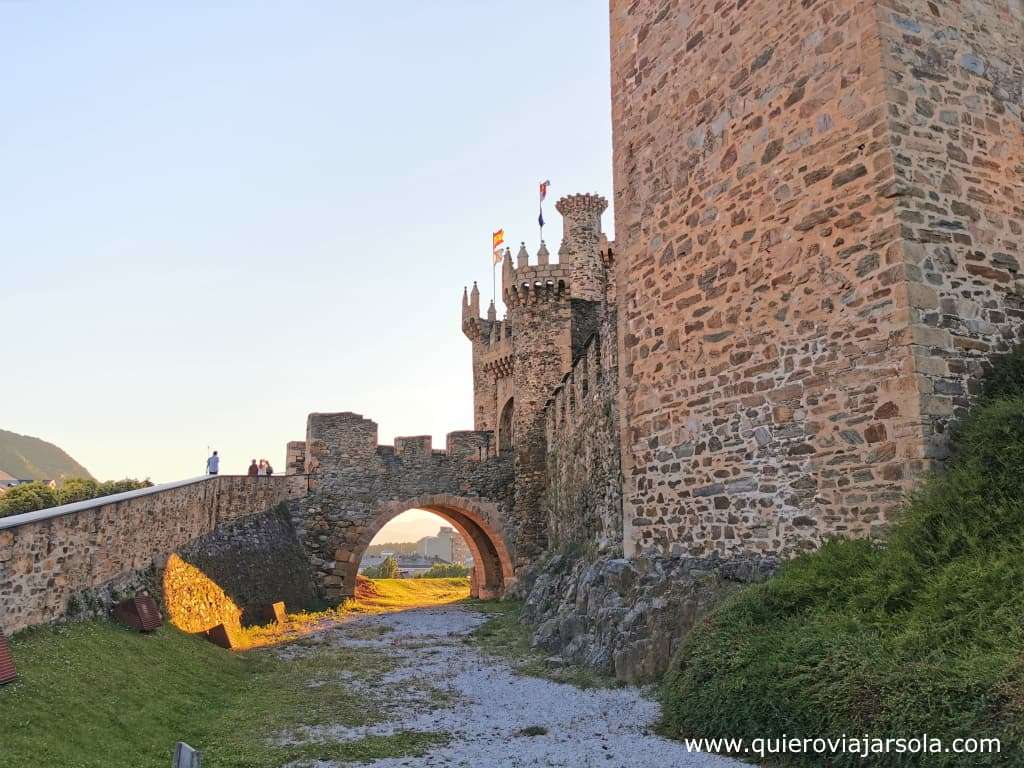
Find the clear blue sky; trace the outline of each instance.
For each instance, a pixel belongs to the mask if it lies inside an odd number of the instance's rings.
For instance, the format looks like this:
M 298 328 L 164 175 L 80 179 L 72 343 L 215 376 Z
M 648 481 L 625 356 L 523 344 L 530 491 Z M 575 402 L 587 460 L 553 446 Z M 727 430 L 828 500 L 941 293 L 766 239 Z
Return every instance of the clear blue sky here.
M 219 449 L 227 472 L 242 472 L 251 458 L 266 457 L 283 470 L 285 442 L 303 438 L 307 412 L 353 410 L 379 422 L 382 444 L 397 435 L 434 434 L 437 447 L 448 430 L 471 428 L 470 349 L 459 329 L 461 288 L 476 278 L 490 296 L 489 236 L 502 225 L 514 249 L 522 238 L 536 250 L 536 182 L 552 179 L 550 202 L 573 191 L 611 193 L 607 2 L 597 1 L 438 2 L 432 3 L 0 3 L 0 316 L 5 357 L 0 369 L 0 427 L 57 442 L 101 479 L 138 475 L 164 481 L 200 474 L 208 445 Z M 548 242 L 558 242 L 562 220 L 548 205 Z

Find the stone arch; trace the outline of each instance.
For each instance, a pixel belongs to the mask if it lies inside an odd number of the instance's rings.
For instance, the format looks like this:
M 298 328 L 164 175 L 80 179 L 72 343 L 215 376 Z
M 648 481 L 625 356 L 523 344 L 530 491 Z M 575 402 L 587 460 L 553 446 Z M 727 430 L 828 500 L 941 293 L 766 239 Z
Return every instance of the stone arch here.
M 514 411 L 514 398 L 510 397 L 501 410 L 499 420 L 497 438 L 499 452 L 504 451 L 511 450 L 514 443 L 513 417 Z
M 471 596 L 483 599 L 501 598 L 515 580 L 511 557 L 497 524 L 500 518 L 497 505 L 480 499 L 460 497 L 444 494 L 431 494 L 398 501 L 388 501 L 379 503 L 371 521 L 356 543 L 338 550 L 334 574 L 342 577 L 342 589 L 347 596 L 353 595 L 359 563 L 373 538 L 386 523 L 410 509 L 423 509 L 438 515 L 452 525 L 464 539 L 473 555 L 474 567 L 471 576 Z

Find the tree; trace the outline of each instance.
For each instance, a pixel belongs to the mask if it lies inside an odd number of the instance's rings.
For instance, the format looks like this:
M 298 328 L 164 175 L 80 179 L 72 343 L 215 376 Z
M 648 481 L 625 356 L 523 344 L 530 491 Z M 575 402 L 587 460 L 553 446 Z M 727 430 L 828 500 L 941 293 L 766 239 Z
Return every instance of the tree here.
M 19 485 L 9 489 L 0 496 L 0 517 L 35 511 L 55 506 L 59 503 L 56 492 L 48 485 L 39 481 L 34 481 Z
M 379 566 L 380 575 L 377 578 L 390 579 L 398 578 L 399 574 L 398 563 L 394 556 L 389 555 Z
M 153 484 L 148 478 L 144 480 L 128 479 L 98 483 L 90 478 L 75 477 L 66 479 L 59 489 L 55 490 L 39 480 L 15 486 L 0 495 L 0 517 L 45 509 L 59 505 L 73 503 L 152 486 Z
M 98 494 L 99 485 L 96 481 L 90 478 L 84 478 L 76 477 L 67 479 L 57 491 L 57 502 L 60 504 L 67 504 L 95 498 Z
M 379 565 L 366 568 L 363 572 L 363 575 L 371 579 L 389 579 L 398 578 L 399 575 L 397 562 L 394 556 L 389 555 Z
M 100 497 L 135 490 L 151 487 L 154 485 L 150 479 L 140 480 L 129 478 L 125 479 L 100 483 L 96 495 Z

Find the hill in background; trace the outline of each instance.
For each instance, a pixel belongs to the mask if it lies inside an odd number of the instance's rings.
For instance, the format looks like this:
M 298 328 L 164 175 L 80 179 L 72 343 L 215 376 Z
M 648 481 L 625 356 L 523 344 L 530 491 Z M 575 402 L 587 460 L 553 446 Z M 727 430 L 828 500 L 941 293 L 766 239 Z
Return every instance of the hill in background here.
M 37 438 L 0 430 L 0 469 L 15 478 L 25 480 L 31 479 L 56 480 L 71 477 L 92 478 L 91 473 L 56 445 Z

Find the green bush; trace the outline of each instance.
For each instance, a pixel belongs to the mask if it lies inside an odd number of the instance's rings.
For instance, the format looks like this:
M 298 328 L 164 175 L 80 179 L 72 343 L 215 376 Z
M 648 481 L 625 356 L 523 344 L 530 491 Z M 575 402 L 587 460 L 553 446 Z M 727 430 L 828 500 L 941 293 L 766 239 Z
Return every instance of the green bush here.
M 70 478 L 57 490 L 58 504 L 67 504 L 87 500 L 94 498 L 98 495 L 99 485 L 96 481 L 90 478 Z
M 911 498 L 883 548 L 864 541 L 835 541 L 782 567 L 776 577 L 733 594 L 686 638 L 663 684 L 664 728 L 671 735 L 682 737 L 802 737 L 856 735 L 899 738 L 929 734 L 949 742 L 956 737 L 1001 738 L 1001 754 L 874 755 L 869 765 L 985 766 L 1024 764 L 1024 478 L 1024 369 L 1018 361 L 998 369 L 1018 372 L 998 379 L 998 396 L 981 400 L 957 435 L 958 451 L 948 471 L 929 478 Z M 788 756 L 783 765 L 822 765 L 822 755 Z M 865 765 L 858 756 L 835 755 L 829 766 Z
M 16 486 L 5 491 L 0 496 L 0 517 L 29 512 L 56 506 L 59 502 L 56 491 L 48 485 L 39 481 L 34 481 Z
M 978 401 L 983 403 L 998 399 L 1012 399 L 1024 397 L 1024 347 L 1020 347 L 1012 353 L 994 358 L 992 362 L 992 368 L 985 376 Z
M 464 565 L 456 563 L 434 563 L 431 568 L 416 578 L 465 578 L 469 576 L 469 568 Z
M 0 494 L 0 517 L 45 509 L 52 507 L 149 487 L 154 485 L 148 478 L 144 480 L 128 479 L 98 483 L 90 478 L 67 478 L 59 488 L 55 489 L 40 481 L 35 481 L 16 486 Z

